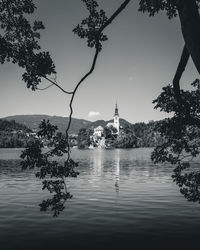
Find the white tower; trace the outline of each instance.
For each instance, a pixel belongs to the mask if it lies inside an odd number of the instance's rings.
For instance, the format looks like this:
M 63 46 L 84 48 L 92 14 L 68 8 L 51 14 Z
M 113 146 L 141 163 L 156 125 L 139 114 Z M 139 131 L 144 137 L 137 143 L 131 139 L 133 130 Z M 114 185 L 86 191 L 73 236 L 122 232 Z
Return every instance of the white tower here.
M 116 104 L 114 116 L 114 126 L 117 130 L 117 134 L 119 134 L 119 125 L 120 127 L 119 122 L 119 115 L 118 111 L 117 102 Z

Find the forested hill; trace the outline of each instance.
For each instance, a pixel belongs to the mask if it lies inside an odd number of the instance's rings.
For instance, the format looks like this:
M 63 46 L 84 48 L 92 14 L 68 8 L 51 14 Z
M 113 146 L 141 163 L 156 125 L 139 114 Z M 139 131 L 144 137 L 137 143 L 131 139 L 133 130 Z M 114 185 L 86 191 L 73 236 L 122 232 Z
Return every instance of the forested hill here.
M 65 133 L 66 127 L 68 123 L 68 118 L 64 117 L 57 116 L 39 115 L 17 115 L 3 118 L 3 120 L 0 119 L 1 123 L 0 123 L 2 127 L 13 130 L 23 130 L 28 128 L 32 130 L 37 128 L 42 119 L 48 120 L 53 124 L 57 126 L 62 133 Z M 141 142 L 141 146 L 152 146 L 156 143 L 161 140 L 159 134 L 155 133 L 154 128 L 157 122 L 142 123 L 144 122 L 132 124 L 127 121 L 123 119 L 120 119 L 120 126 L 124 127 L 128 126 L 134 132 L 135 136 L 139 138 Z M 79 130 L 82 128 L 90 129 L 94 129 L 95 127 L 100 126 L 105 127 L 108 122 L 113 122 L 113 120 L 107 121 L 102 120 L 98 120 L 94 122 L 87 121 L 87 120 L 72 118 L 72 122 L 70 130 L 70 134 L 78 134 Z M 8 120 L 10 123 L 5 124 Z
M 31 132 L 31 129 L 26 126 L 22 124 L 17 123 L 15 120 L 8 121 L 3 119 L 0 119 L 0 133 L 1 131 L 4 132 L 21 131 L 26 132 Z
M 13 120 L 9 121 L 2 119 L 0 119 L 0 148 L 22 148 L 26 147 L 28 141 L 30 137 L 29 136 L 32 131 L 31 129 L 26 127 L 25 125 L 21 124 L 18 123 Z
M 44 120 L 49 120 L 52 124 L 57 126 L 60 132 L 65 133 L 66 128 L 69 120 L 69 118 L 65 117 L 58 116 L 38 115 L 17 115 L 15 116 L 11 116 L 3 118 L 3 119 L 8 121 L 15 120 L 15 121 L 24 125 L 33 130 L 34 129 L 38 129 L 38 125 L 40 124 L 41 120 L 46 119 Z M 80 119 L 72 118 L 72 121 L 71 126 L 69 132 L 71 134 L 78 134 L 79 130 L 83 127 L 87 127 L 91 122 L 86 120 Z
M 56 125 L 61 132 L 64 134 L 69 120 L 67 117 L 56 116 L 40 115 L 14 115 L 16 116 L 11 116 L 3 118 L 5 120 L 10 121 L 15 120 L 15 122 L 22 124 L 31 129 L 31 130 L 38 129 L 38 126 L 43 119 L 48 120 L 54 125 Z M 87 120 L 72 118 L 72 121 L 71 126 L 69 132 L 71 134 L 78 134 L 79 130 L 82 128 L 91 128 L 91 129 L 101 125 L 101 126 L 105 127 L 109 122 L 113 122 L 113 119 L 108 121 L 100 120 L 94 121 L 96 122 L 91 122 Z M 127 121 L 123 119 L 120 119 L 120 125 L 122 126 L 127 125 L 131 126 L 134 124 L 132 124 Z

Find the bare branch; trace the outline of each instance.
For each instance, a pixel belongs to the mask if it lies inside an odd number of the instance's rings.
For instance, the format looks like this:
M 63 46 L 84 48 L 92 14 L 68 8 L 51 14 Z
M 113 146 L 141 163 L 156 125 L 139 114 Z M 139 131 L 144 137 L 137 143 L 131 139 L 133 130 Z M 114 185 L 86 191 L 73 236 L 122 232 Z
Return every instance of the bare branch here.
M 42 91 L 47 89 L 53 86 L 55 84 L 52 84 L 44 88 L 38 88 L 38 87 L 35 89 Z
M 73 91 L 69 92 L 65 90 L 58 84 L 54 81 L 45 76 L 43 76 L 43 78 L 50 82 L 57 87 L 63 92 L 66 94 L 73 94 Z

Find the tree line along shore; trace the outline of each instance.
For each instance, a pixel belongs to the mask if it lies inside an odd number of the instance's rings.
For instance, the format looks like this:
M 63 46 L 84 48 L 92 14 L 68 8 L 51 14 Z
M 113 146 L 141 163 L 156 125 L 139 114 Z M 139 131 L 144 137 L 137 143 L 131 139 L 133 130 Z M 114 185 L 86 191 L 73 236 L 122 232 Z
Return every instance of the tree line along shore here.
M 126 148 L 149 147 L 154 147 L 162 143 L 163 139 L 160 135 L 156 130 L 156 126 L 157 126 L 159 122 L 152 121 L 146 124 L 142 122 L 133 124 L 127 123 L 124 122 L 123 126 L 120 130 L 120 132 L 117 136 L 115 129 L 112 127 L 102 126 L 103 130 L 100 136 L 94 134 L 94 126 L 89 127 L 85 128 L 81 128 L 77 134 L 71 134 L 69 138 L 70 138 L 70 147 L 77 147 L 81 149 L 93 148 L 97 147 L 108 148 Z M 0 119 L 0 148 L 22 148 L 26 147 L 28 143 L 36 138 L 38 138 L 36 129 L 35 131 L 22 124 L 15 122 L 14 120 L 10 121 Z M 47 140 L 43 141 L 44 145 L 48 147 L 51 143 Z M 65 137 L 64 133 L 58 132 L 60 136 Z

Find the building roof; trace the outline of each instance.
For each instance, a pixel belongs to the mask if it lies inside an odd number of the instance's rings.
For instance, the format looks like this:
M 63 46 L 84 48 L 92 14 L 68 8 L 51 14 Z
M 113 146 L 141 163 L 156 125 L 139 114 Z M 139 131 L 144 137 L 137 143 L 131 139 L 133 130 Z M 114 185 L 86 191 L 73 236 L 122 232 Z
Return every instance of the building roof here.
M 101 130 L 99 131 L 103 131 L 105 129 L 101 126 L 97 126 L 99 127 L 94 128 L 94 131 Z
M 119 116 L 117 104 L 116 102 L 115 112 L 114 116 Z

